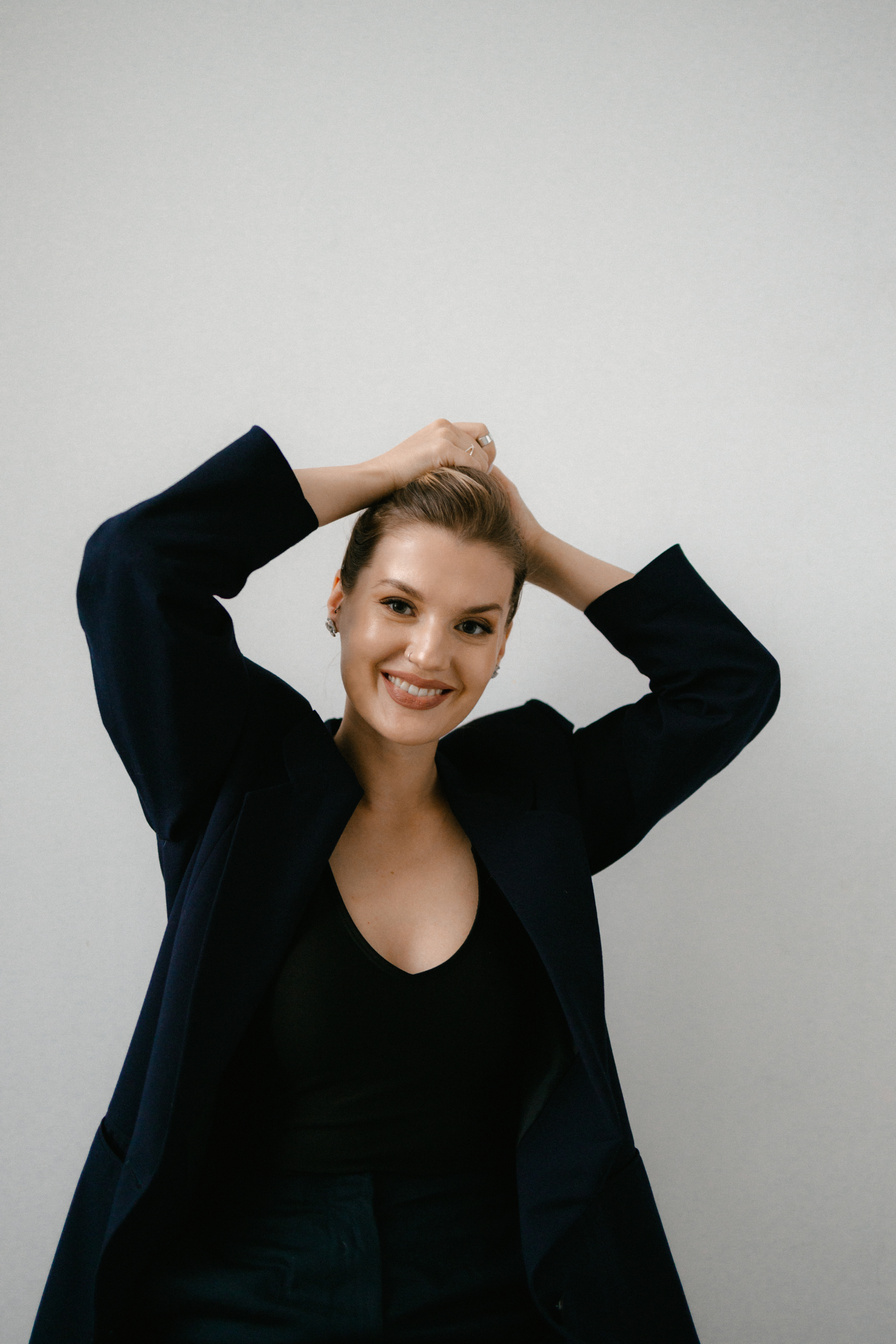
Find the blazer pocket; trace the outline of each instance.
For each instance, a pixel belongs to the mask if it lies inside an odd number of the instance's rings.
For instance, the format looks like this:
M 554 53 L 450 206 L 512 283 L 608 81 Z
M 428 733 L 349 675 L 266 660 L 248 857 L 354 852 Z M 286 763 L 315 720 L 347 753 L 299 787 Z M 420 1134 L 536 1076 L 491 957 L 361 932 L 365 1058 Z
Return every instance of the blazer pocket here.
M 120 1165 L 126 1160 L 126 1145 L 116 1138 L 105 1116 L 100 1123 L 98 1133 L 102 1143 L 112 1158 Z
M 599 1328 L 601 1338 L 633 1344 L 699 1344 L 697 1336 L 640 1153 L 637 1148 L 590 1201 L 584 1212 L 549 1254 L 555 1270 L 549 1276 L 557 1286 L 562 1308 L 558 1318 L 565 1328 L 590 1339 Z

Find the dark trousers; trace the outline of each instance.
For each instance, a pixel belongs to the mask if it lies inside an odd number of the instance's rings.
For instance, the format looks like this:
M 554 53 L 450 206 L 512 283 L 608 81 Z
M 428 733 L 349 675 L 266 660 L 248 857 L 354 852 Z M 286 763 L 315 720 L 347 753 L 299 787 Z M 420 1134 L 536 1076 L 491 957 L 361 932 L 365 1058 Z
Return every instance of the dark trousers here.
M 142 1344 L 415 1344 L 546 1344 L 559 1338 L 537 1308 L 528 1289 L 521 1253 L 516 1192 L 512 1176 L 481 1172 L 444 1176 L 302 1174 L 260 1178 L 207 1210 L 171 1247 L 148 1278 L 139 1317 Z

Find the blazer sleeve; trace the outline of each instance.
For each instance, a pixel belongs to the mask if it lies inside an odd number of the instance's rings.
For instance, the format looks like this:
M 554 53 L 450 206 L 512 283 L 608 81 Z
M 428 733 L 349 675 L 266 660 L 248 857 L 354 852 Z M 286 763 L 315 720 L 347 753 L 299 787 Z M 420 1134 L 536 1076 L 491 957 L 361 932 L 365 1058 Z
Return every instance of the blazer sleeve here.
M 315 530 L 319 524 L 289 464 L 265 430 L 256 426 L 165 491 L 105 521 L 88 540 L 77 588 L 79 618 L 86 634 L 101 718 L 138 792 L 144 814 L 161 841 L 180 839 L 212 803 L 247 716 L 248 666 L 237 645 L 230 616 L 217 598 L 239 594 L 250 574 Z
M 572 733 L 574 773 L 592 873 L 600 871 L 634 847 L 657 822 L 725 766 L 759 733 L 777 708 L 780 692 L 779 664 L 705 582 L 676 543 L 633 576 L 603 593 L 585 609 L 585 617 L 649 679 L 649 694 Z

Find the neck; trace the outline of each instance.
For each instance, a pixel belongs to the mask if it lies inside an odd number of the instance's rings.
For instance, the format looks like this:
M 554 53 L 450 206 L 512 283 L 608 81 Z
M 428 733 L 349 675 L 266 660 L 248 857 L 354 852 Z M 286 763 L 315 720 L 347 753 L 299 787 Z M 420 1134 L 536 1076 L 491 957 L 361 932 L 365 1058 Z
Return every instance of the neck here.
M 442 804 L 435 758 L 437 741 L 415 744 L 404 744 L 391 741 L 376 733 L 354 713 L 351 704 L 347 701 L 344 716 L 334 738 L 337 746 L 350 766 L 364 791 L 363 805 L 365 809 L 385 816 L 406 817 L 432 806 Z

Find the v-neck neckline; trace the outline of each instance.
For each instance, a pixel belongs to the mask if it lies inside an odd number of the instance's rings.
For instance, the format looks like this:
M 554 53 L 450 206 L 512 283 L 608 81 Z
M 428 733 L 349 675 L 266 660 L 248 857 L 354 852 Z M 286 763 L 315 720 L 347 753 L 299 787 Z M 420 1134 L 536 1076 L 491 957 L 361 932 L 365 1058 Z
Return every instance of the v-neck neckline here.
M 418 972 L 408 971 L 387 959 L 370 944 L 354 921 L 345 903 L 329 862 L 326 871 L 332 889 L 337 899 L 337 906 L 342 922 L 353 941 L 367 957 L 386 971 L 405 980 L 416 980 L 422 977 L 431 977 L 453 965 L 464 952 L 479 927 L 483 905 L 482 895 L 483 885 L 480 863 L 475 853 L 478 881 L 477 907 L 472 924 L 464 940 L 452 954 L 440 963 Z

